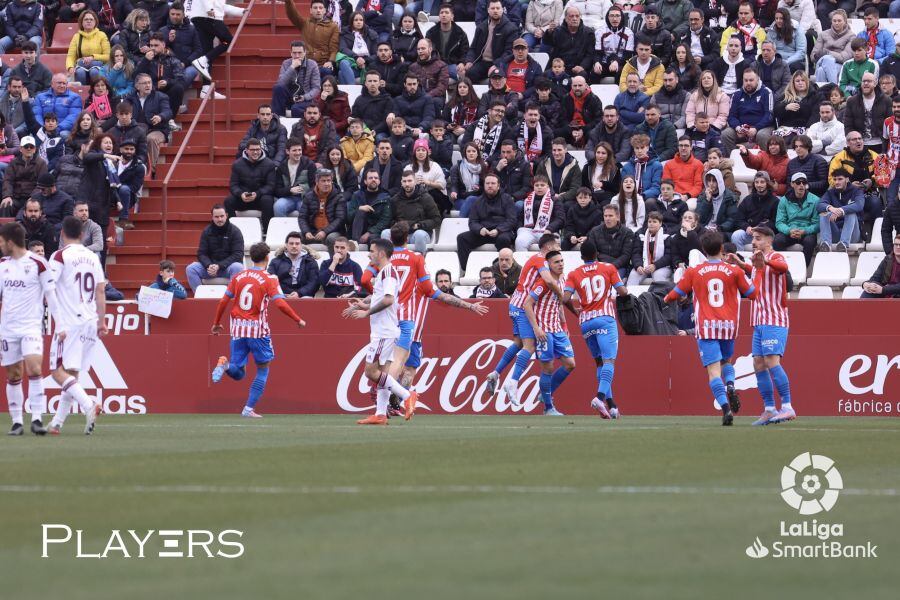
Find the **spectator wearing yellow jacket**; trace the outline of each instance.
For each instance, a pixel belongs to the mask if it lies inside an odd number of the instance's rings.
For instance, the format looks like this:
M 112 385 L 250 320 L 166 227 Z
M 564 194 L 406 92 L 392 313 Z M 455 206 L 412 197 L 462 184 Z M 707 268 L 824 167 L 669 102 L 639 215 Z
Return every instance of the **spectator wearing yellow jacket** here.
M 638 36 L 635 55 L 626 61 L 621 73 L 619 88 L 621 92 L 626 90 L 627 76 L 631 73 L 636 73 L 641 81 L 640 91 L 651 97 L 662 88 L 665 68 L 657 57 L 651 54 L 651 46 L 648 40 L 642 36 Z M 647 73 L 641 78 L 641 72 Z
M 98 16 L 93 10 L 86 10 L 78 17 L 79 29 L 72 38 L 68 51 L 66 62 L 67 73 L 73 74 L 76 80 L 83 84 L 88 84 L 92 77 L 101 75 L 105 65 L 110 59 L 110 44 L 107 36 L 98 26 Z
M 372 134 L 363 130 L 363 121 L 356 119 L 351 119 L 349 125 L 348 134 L 341 140 L 340 144 L 345 156 L 353 165 L 354 169 L 358 172 L 362 172 L 365 164 L 373 159 L 375 146 Z

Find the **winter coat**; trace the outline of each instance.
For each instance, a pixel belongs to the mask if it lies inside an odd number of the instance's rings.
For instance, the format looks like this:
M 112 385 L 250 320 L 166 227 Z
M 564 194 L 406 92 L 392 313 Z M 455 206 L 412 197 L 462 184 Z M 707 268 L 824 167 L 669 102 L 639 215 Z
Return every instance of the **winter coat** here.
M 674 35 L 660 24 L 656 29 L 651 30 L 646 27 L 643 22 L 643 14 L 634 17 L 630 22 L 629 26 L 638 34 L 647 38 L 650 44 L 652 56 L 657 58 L 661 62 L 663 66 L 670 64 L 674 47 Z M 624 69 L 622 74 L 625 75 Z M 662 77 L 660 74 L 660 82 Z
M 715 75 L 717 83 L 720 88 L 720 91 L 730 67 L 730 65 L 724 58 L 720 56 L 713 59 L 708 67 Z M 736 84 L 739 89 L 742 84 L 743 72 L 749 67 L 752 61 L 743 58 L 735 64 Z
M 430 28 L 424 37 L 432 42 L 435 54 L 441 58 L 446 64 L 459 64 L 465 62 L 466 56 L 469 50 L 469 41 L 466 34 L 459 25 L 454 22 L 451 27 L 447 44 L 442 53 L 441 48 L 441 44 L 440 25 L 438 24 Z
M 799 30 L 794 32 L 793 38 L 790 44 L 786 43 L 783 37 L 779 36 L 773 25 L 766 29 L 767 39 L 775 44 L 777 54 L 781 56 L 786 64 L 790 65 L 796 62 L 802 63 L 806 57 L 806 41 L 805 30 Z
M 677 133 L 675 125 L 669 121 L 661 119 L 656 127 L 651 128 L 645 121 L 637 125 L 634 129 L 634 134 L 646 134 L 650 139 L 650 156 L 662 162 L 670 159 L 675 155 L 677 148 Z
M 435 117 L 435 107 L 432 98 L 426 94 L 422 89 L 417 89 L 414 95 L 410 95 L 406 92 L 395 99 L 398 116 L 402 116 L 406 121 L 407 127 L 411 128 L 419 128 L 425 130 L 430 129 L 431 124 Z
M 892 298 L 896 298 L 900 297 L 900 284 L 890 284 L 892 276 L 893 269 L 898 268 L 895 264 L 896 259 L 892 254 L 888 254 L 880 263 L 872 275 L 866 282 L 876 283 L 883 286 L 883 297 Z
M 57 189 L 65 193 L 74 198 L 78 196 L 80 185 L 84 170 L 82 158 L 77 154 L 69 154 L 63 156 L 58 160 L 55 171 Z
M 348 207 L 340 192 L 333 187 L 325 202 L 325 213 L 329 223 L 323 230 L 327 235 L 336 232 L 343 234 L 348 221 L 347 217 Z M 320 232 L 315 226 L 315 219 L 320 207 L 320 202 L 314 187 L 305 193 L 299 212 L 298 223 L 302 234 Z
M 502 191 L 495 196 L 490 198 L 484 193 L 477 198 L 472 205 L 469 215 L 469 231 L 479 233 L 482 228 L 489 230 L 497 229 L 501 233 L 511 233 L 515 231 L 517 223 L 517 211 L 512 197 Z
M 488 174 L 489 169 L 483 169 L 479 176 L 478 190 L 469 191 L 465 189 L 460 172 L 461 165 L 464 161 L 460 160 L 451 167 L 448 181 L 447 192 L 448 196 L 453 193 L 457 193 L 458 199 L 462 200 L 471 195 L 480 195 L 483 190 L 484 177 Z
M 662 26 L 666 29 L 674 33 L 686 30 L 688 26 L 688 14 L 695 6 L 688 0 L 661 0 L 654 4 L 659 14 Z
M 687 102 L 687 93 L 682 87 L 679 82 L 673 91 L 668 91 L 665 86 L 658 91 L 653 97 L 653 102 L 659 106 L 662 120 L 669 122 L 677 129 L 685 129 L 685 106 Z
M 306 59 L 303 65 L 297 68 L 292 68 L 292 59 L 287 59 L 281 64 L 277 83 L 286 87 L 292 98 L 299 95 L 302 101 L 307 102 L 313 100 L 319 96 L 321 85 L 319 69 L 318 65 L 310 59 Z
M 389 62 L 384 62 L 378 58 L 374 59 L 369 63 L 368 68 L 377 71 L 385 83 L 384 87 L 380 90 L 382 94 L 386 94 L 393 98 L 402 94 L 405 90 L 404 84 L 405 78 L 409 65 L 401 61 L 395 54 Z M 362 86 L 362 94 L 367 92 L 365 86 Z
M 334 271 L 331 270 L 332 260 L 325 260 L 319 268 L 319 285 L 323 288 L 325 298 L 336 298 L 348 293 L 359 290 L 362 277 L 362 268 L 348 256 L 345 261 L 336 265 Z
M 327 18 L 317 21 L 300 14 L 293 2 L 286 2 L 285 7 L 287 16 L 298 29 L 309 50 L 309 57 L 319 65 L 334 61 L 338 50 L 341 25 Z
M 775 104 L 774 110 L 774 114 L 778 127 L 807 128 L 819 120 L 819 106 L 823 99 L 816 88 L 813 87 L 808 94 L 798 101 L 800 108 L 796 111 L 787 111 L 786 106 L 792 102 L 783 98 Z
M 585 94 L 582 109 L 583 118 L 585 125 L 589 127 L 593 124 L 602 120 L 603 104 L 599 97 L 588 88 Z M 575 105 L 572 92 L 564 96 L 561 100 L 562 121 L 566 125 L 572 122 L 575 115 Z
M 749 227 L 768 227 L 774 230 L 779 201 L 779 197 L 770 191 L 762 197 L 754 190 L 739 203 L 737 211 L 736 230 L 745 230 Z
M 171 52 L 183 65 L 188 66 L 196 59 L 204 54 L 201 44 L 199 34 L 196 29 L 189 21 L 185 20 L 181 25 L 175 26 L 169 21 L 166 26 L 161 28 L 160 32 L 167 41 L 167 45 Z M 175 32 L 175 41 L 168 41 L 170 30 Z
M 358 56 L 353 51 L 355 36 L 355 32 L 348 27 L 342 29 L 339 39 L 339 51 L 346 56 L 350 57 L 355 61 Z M 360 32 L 364 39 L 369 53 L 367 57 L 363 57 L 367 62 L 375 60 L 377 48 L 378 32 L 369 25 Z
M 706 21 L 697 35 L 698 35 L 702 51 L 701 62 L 701 67 L 705 69 L 720 55 L 720 36 L 707 26 Z M 676 47 L 682 43 L 692 46 L 692 33 L 688 27 L 681 30 L 673 32 L 675 36 L 675 41 L 673 45 Z
M 187 292 L 183 285 L 173 277 L 167 282 L 164 281 L 161 275 L 157 275 L 156 279 L 149 287 L 153 289 L 159 289 L 165 291 L 171 292 L 176 300 L 182 300 L 187 298 L 188 296 Z
M 77 61 L 88 56 L 92 57 L 94 62 L 101 63 L 108 62 L 110 57 L 110 43 L 105 33 L 97 27 L 89 32 L 82 30 L 77 30 L 71 41 L 68 50 L 66 61 L 66 68 L 71 69 L 75 67 Z
M 152 78 L 154 89 L 158 89 L 158 82 L 163 79 L 169 83 L 183 83 L 184 79 L 184 65 L 175 57 L 166 51 L 166 54 L 157 55 L 152 59 L 142 58 L 136 65 L 134 74 L 136 78 L 137 74 L 146 73 Z
M 877 155 L 872 149 L 865 148 L 857 155 L 852 154 L 847 147 L 831 159 L 829 166 L 829 186 L 834 185 L 833 174 L 838 168 L 843 168 L 849 172 L 851 182 L 860 182 L 874 177 L 874 165 Z
M 645 76 L 641 80 L 644 92 L 651 97 L 662 88 L 665 68 L 661 61 L 657 56 L 651 55 L 650 60 L 650 64 Z M 637 63 L 638 58 L 635 56 L 627 60 L 621 72 L 619 87 L 620 91 L 626 91 L 627 76 L 631 73 L 639 74 Z
M 662 177 L 663 167 L 659 161 L 651 158 L 645 166 L 642 172 L 642 182 L 639 186 L 641 195 L 646 199 L 657 198 L 660 192 L 660 184 Z M 622 169 L 622 177 L 629 175 L 634 177 L 636 172 L 636 160 L 633 156 L 629 161 L 625 163 Z
M 25 218 L 23 213 L 20 213 L 15 220 L 25 228 L 25 241 L 26 247 L 33 241 L 43 242 L 45 249 L 45 255 L 48 256 L 56 250 L 57 244 L 57 234 L 52 224 L 43 215 L 35 220 Z
M 150 34 L 152 30 L 150 29 L 140 32 L 124 27 L 119 31 L 119 44 L 123 45 L 127 56 L 136 65 L 144 57 L 144 53 L 139 50 L 143 47 L 148 47 Z
M 395 158 L 392 155 L 387 165 L 382 165 L 377 156 L 369 161 L 359 173 L 360 180 L 362 178 L 362 174 L 368 170 L 373 169 L 377 170 L 380 176 L 380 189 L 387 192 L 392 195 L 400 189 L 400 182 L 404 165 Z M 388 166 L 390 167 L 389 176 L 385 178 L 384 173 Z M 362 190 L 362 185 L 359 189 Z
M 426 61 L 417 60 L 411 63 L 407 69 L 408 74 L 415 75 L 419 80 L 419 89 L 432 98 L 440 98 L 442 101 L 445 97 L 449 83 L 449 74 L 447 63 L 440 59 L 433 53 L 432 58 Z
M 592 190 L 592 197 L 595 204 L 601 208 L 610 203 L 615 196 L 619 194 L 621 183 L 622 171 L 619 167 L 609 180 L 603 181 L 602 189 L 595 189 L 593 179 L 596 166 L 596 162 L 595 158 L 591 158 L 586 164 L 584 168 L 581 172 L 581 186 Z
M 823 55 L 829 55 L 833 57 L 838 64 L 842 64 L 852 59 L 852 52 L 850 48 L 851 41 L 855 35 L 848 24 L 842 33 L 838 34 L 831 27 L 824 29 L 817 39 L 812 52 L 812 61 L 817 62 Z
M 666 203 L 661 197 L 656 200 L 657 204 L 662 211 L 663 221 L 663 228 L 666 234 L 672 236 L 680 230 L 682 217 L 689 209 L 687 203 L 682 199 L 680 195 L 676 194 L 671 202 Z
M 437 163 L 448 172 L 452 166 L 453 160 L 453 151 L 454 141 L 449 137 L 445 136 L 443 140 L 438 141 L 431 134 L 428 138 L 429 147 L 431 152 L 430 158 Z
M 316 147 L 317 153 L 316 162 L 324 163 L 327 150 L 339 145 L 340 141 L 334 123 L 327 117 L 321 117 L 320 120 L 321 125 Z M 306 121 L 302 118 L 295 122 L 288 137 L 304 140 L 304 153 L 309 149 L 309 145 L 306 139 Z
M 494 259 L 491 268 L 495 278 L 496 284 L 507 296 L 511 296 L 514 292 L 517 286 L 519 278 L 521 274 L 521 266 L 514 261 L 506 275 L 500 271 L 498 259 Z
M 134 92 L 134 84 L 133 79 L 127 75 L 124 69 L 115 69 L 110 65 L 106 65 L 103 70 L 103 75 L 109 82 L 112 89 L 118 97 L 123 98 Z
M 365 18 L 366 25 L 380 33 L 390 33 L 392 29 L 392 21 L 394 13 L 394 0 L 381 0 L 380 11 L 366 10 L 366 0 L 359 0 L 356 6 L 356 11 L 362 12 Z
M 17 76 L 23 79 L 23 84 L 28 91 L 30 96 L 34 97 L 39 93 L 49 89 L 52 81 L 52 74 L 48 68 L 38 61 L 29 70 L 23 60 L 10 71 L 9 76 Z
M 8 165 L 4 173 L 2 185 L 2 198 L 12 198 L 17 207 L 23 205 L 35 189 L 38 177 L 47 172 L 47 163 L 41 158 L 36 153 L 31 160 L 27 161 L 20 155 L 16 156 Z
M 645 108 L 650 103 L 651 99 L 648 95 L 640 91 L 638 91 L 633 94 L 626 89 L 615 96 L 613 104 L 618 109 L 620 121 L 624 126 L 630 130 L 644 121 L 644 113 L 638 109 Z M 602 127 L 603 123 L 598 123 L 597 128 Z
M 296 293 L 301 297 L 314 297 L 319 286 L 319 267 L 317 261 L 306 251 L 301 251 L 299 258 L 299 264 L 296 273 L 292 274 L 293 262 L 287 255 L 282 247 L 271 261 L 268 267 L 268 272 L 278 278 L 281 289 L 286 295 Z
M 68 194 L 58 189 L 55 193 L 50 196 L 46 196 L 37 189 L 33 192 L 31 197 L 37 199 L 41 204 L 43 214 L 54 228 L 59 229 L 64 218 L 73 214 L 74 204 L 73 198 Z
M 33 102 L 34 114 L 37 122 L 43 125 L 45 113 L 54 112 L 58 118 L 58 127 L 60 131 L 71 131 L 74 126 L 76 117 L 82 111 L 82 99 L 80 95 L 72 91 L 68 90 L 61 94 L 57 94 L 51 89 L 37 95 Z
M 421 230 L 431 235 L 441 222 L 441 214 L 432 196 L 422 189 L 422 186 L 417 186 L 410 197 L 402 190 L 391 198 L 392 222 L 407 221 L 411 232 Z
M 555 233 L 559 233 L 565 225 L 565 207 L 559 199 L 552 201 L 550 219 L 545 229 Z M 522 228 L 526 227 L 524 220 L 525 216 L 524 207 L 521 209 L 517 209 L 517 227 Z M 540 198 L 535 198 L 533 207 L 534 211 L 534 219 L 536 219 Z
M 522 22 L 522 7 L 518 0 L 501 0 L 504 10 L 504 15 L 508 17 L 511 22 L 515 25 L 517 29 L 521 28 Z M 475 22 L 480 23 L 484 21 L 488 18 L 487 10 L 488 4 L 488 0 L 476 0 L 475 5 Z
M 670 233 L 667 239 L 670 244 L 672 266 L 676 268 L 682 265 L 688 265 L 690 260 L 690 254 L 692 250 L 701 250 L 699 239 L 699 233 L 695 230 L 688 231 L 682 236 L 680 226 Z
M 774 102 L 779 102 L 783 99 L 785 90 L 790 81 L 791 72 L 788 63 L 777 54 L 771 64 L 766 64 L 761 58 L 751 63 L 750 67 L 758 73 L 760 77 L 761 85 L 769 89 L 772 93 L 774 97 Z
M 316 99 L 316 103 L 319 108 L 322 115 L 331 119 L 335 126 L 336 131 L 339 136 L 343 136 L 347 133 L 350 114 L 349 98 L 347 93 L 343 91 L 338 91 L 323 101 L 320 94 Z
M 750 152 L 743 157 L 746 165 L 752 169 L 767 172 L 770 177 L 775 184 L 775 192 L 779 197 L 785 193 L 787 186 L 787 178 L 789 157 L 785 154 L 781 154 L 774 156 L 765 151 L 758 152 Z
M 603 213 L 602 208 L 593 202 L 589 203 L 586 207 L 582 207 L 576 202 L 569 204 L 565 214 L 565 223 L 562 232 L 562 239 L 569 241 L 571 237 L 584 237 L 588 235 L 591 230 L 603 223 Z
M 241 230 L 230 222 L 226 222 L 223 226 L 217 226 L 212 223 L 208 225 L 201 234 L 197 255 L 198 260 L 205 269 L 212 264 L 218 264 L 220 273 L 225 273 L 228 267 L 233 263 L 243 264 L 244 242 Z
M 678 153 L 672 159 L 666 162 L 663 168 L 663 179 L 672 179 L 676 192 L 680 194 L 685 194 L 690 197 L 695 198 L 699 196 L 703 187 L 703 176 L 704 166 L 702 162 L 692 155 L 688 161 L 684 161 Z
M 726 188 L 724 182 L 721 172 L 715 169 L 709 172 L 715 174 L 717 179 L 722 201 L 718 211 L 715 217 L 715 224 L 720 232 L 729 234 L 735 230 L 737 225 L 737 202 L 732 192 Z M 701 226 L 706 227 L 711 224 L 714 212 L 714 207 L 713 202 L 707 199 L 705 192 L 698 198 L 697 207 L 698 218 Z
M 700 112 L 705 112 L 709 118 L 710 124 L 719 131 L 724 130 L 728 125 L 727 120 L 731 105 L 731 98 L 723 92 L 719 91 L 719 95 L 715 98 L 710 98 L 709 96 L 701 94 L 699 88 L 695 93 L 689 94 L 685 110 L 685 120 L 686 128 L 694 127 L 695 123 L 696 114 Z
M 89 151 L 82 159 L 84 169 L 78 192 L 77 198 L 85 198 L 88 202 L 91 220 L 95 221 L 104 231 L 109 219 L 110 211 L 115 208 L 118 200 L 115 192 L 111 187 L 109 182 L 103 153 L 98 151 Z
M 814 0 L 796 0 L 790 5 L 784 0 L 779 0 L 776 8 L 785 8 L 789 11 L 792 20 L 797 22 L 795 29 L 801 32 L 805 32 L 811 29 L 821 35 L 821 24 L 816 15 L 816 8 Z
M 542 75 L 543 70 L 534 58 L 528 55 L 526 62 L 525 72 L 523 76 L 525 88 L 522 93 L 526 92 L 534 87 L 536 79 Z M 516 64 L 513 59 L 501 61 L 497 64 L 499 71 L 509 78 L 510 66 Z
M 147 163 L 147 141 L 146 126 L 132 121 L 131 125 L 127 127 L 123 127 L 117 124 L 105 132 L 112 137 L 118 147 L 124 140 L 129 139 L 135 143 L 135 156 L 139 157 L 143 162 Z
M 232 166 L 229 184 L 229 190 L 231 195 L 236 198 L 240 198 L 241 194 L 247 192 L 256 192 L 259 197 L 273 197 L 276 183 L 276 163 L 263 156 L 258 161 L 251 161 L 245 151 L 240 158 L 234 161 Z
M 562 9 L 562 17 L 558 20 L 558 24 L 564 25 L 564 20 L 565 8 L 572 7 L 578 8 L 580 12 L 582 21 L 587 27 L 591 27 L 595 30 L 605 24 L 607 14 L 613 3 L 609 0 L 569 0 Z
M 390 41 L 394 55 L 401 57 L 406 63 L 414 63 L 417 59 L 417 52 L 416 47 L 419 40 L 424 38 L 417 26 L 409 33 L 403 32 L 398 25 L 394 30 L 391 35 Z
M 641 265 L 641 256 L 642 250 L 640 244 L 635 242 L 636 237 L 634 232 L 627 228 L 625 224 L 621 223 L 613 228 L 607 228 L 604 223 L 595 227 L 588 233 L 588 240 L 596 246 L 599 261 L 613 264 L 618 269 L 626 269 L 633 265 Z
M 708 151 L 713 148 L 724 149 L 719 132 L 714 127 L 709 127 L 706 133 L 701 132 L 694 127 L 686 129 L 685 134 L 691 139 L 693 155 L 702 162 L 706 161 L 708 157 Z
M 5 6 L 5 29 L 6 35 L 14 39 L 18 36 L 22 36 L 26 38 L 41 37 L 43 29 L 43 6 L 34 0 L 14 0 Z
M 554 171 L 560 171 L 556 166 L 551 155 L 539 163 L 535 172 L 535 175 L 541 174 L 547 177 L 550 181 L 551 192 L 557 195 L 557 199 L 561 204 L 575 201 L 578 189 L 581 183 L 581 169 L 577 160 L 567 153 L 564 158 L 559 177 L 559 186 L 554 186 L 552 175 Z
M 365 189 L 361 189 L 354 193 L 347 205 L 347 222 L 352 223 L 360 206 L 369 205 L 374 208 L 374 212 L 365 213 L 366 232 L 375 237 L 380 237 L 382 231 L 390 227 L 391 223 L 391 203 L 389 194 L 380 189 L 373 194 Z
M 161 131 L 168 141 L 168 121 L 173 119 L 173 112 L 170 105 L 168 96 L 158 91 L 151 91 L 144 101 L 143 107 L 141 103 L 139 95 L 136 91 L 124 99 L 130 102 L 133 108 L 133 118 L 134 122 L 139 123 L 147 127 L 148 133 L 154 131 Z M 154 125 L 149 122 L 154 116 L 160 116 L 160 122 Z
M 396 105 L 393 99 L 386 92 L 381 92 L 376 96 L 372 96 L 364 86 L 361 94 L 354 102 L 351 115 L 364 121 L 368 128 L 375 133 L 390 133 L 384 118 L 390 113 L 397 113 Z
M 287 130 L 281 124 L 277 115 L 272 118 L 268 130 L 263 130 L 259 119 L 254 119 L 251 123 L 246 134 L 239 143 L 236 157 L 240 157 L 245 150 L 250 139 L 254 138 L 260 141 L 265 156 L 276 163 L 279 163 L 284 160 L 286 153 Z
M 731 107 L 728 117 L 728 126 L 736 130 L 741 124 L 747 124 L 758 130 L 774 125 L 773 111 L 774 105 L 772 93 L 760 81 L 756 90 L 749 94 L 741 87 L 732 97 Z
M 589 133 L 587 142 L 585 146 L 585 154 L 589 157 L 594 157 L 596 146 L 605 141 L 609 143 L 615 153 L 615 159 L 617 163 L 621 164 L 627 161 L 632 156 L 633 152 L 630 142 L 630 137 L 631 133 L 625 125 L 620 121 L 612 132 L 608 132 L 602 122 L 598 123 L 596 127 Z
M 492 103 L 496 101 L 503 102 L 506 107 L 505 115 L 505 119 L 510 125 L 515 124 L 519 112 L 518 105 L 523 96 L 515 92 L 511 91 L 506 88 L 499 90 L 489 86 L 487 90 L 480 97 L 476 118 L 479 118 L 487 113 Z
M 828 206 L 842 209 L 847 214 L 861 214 L 864 209 L 865 200 L 863 191 L 855 185 L 849 185 L 846 189 L 841 191 L 832 187 L 820 198 L 817 209 L 820 214 L 826 211 Z
M 891 55 L 894 51 L 895 46 L 892 32 L 879 27 L 875 33 L 876 42 L 874 50 L 874 60 L 879 63 L 885 58 Z M 865 40 L 868 44 L 869 31 L 866 29 L 857 33 L 856 37 Z
M 311 189 L 315 182 L 315 174 L 317 169 L 315 163 L 305 156 L 301 156 L 293 178 L 291 177 L 288 163 L 288 159 L 283 160 L 276 168 L 276 181 L 274 194 L 276 198 L 297 197 L 297 195 L 292 193 L 290 188 L 299 186 L 301 189 L 301 196 Z
M 333 185 L 341 194 L 343 200 L 347 202 L 355 191 L 359 188 L 359 180 L 357 172 L 346 158 L 342 160 L 341 167 L 329 168 L 333 174 Z
M 553 0 L 547 3 L 529 2 L 525 13 L 525 17 L 523 23 L 523 29 L 528 33 L 534 34 L 536 29 L 546 30 L 550 22 L 559 25 L 563 20 L 564 9 L 562 0 Z M 581 12 L 582 20 L 584 20 L 585 16 L 584 12 Z M 602 15 L 600 15 L 600 23 L 602 23 Z M 596 4 L 603 4 L 601 1 Z M 609 6 L 604 7 L 608 10 Z
M 788 161 L 786 181 L 790 183 L 792 176 L 796 173 L 803 173 L 807 176 L 807 180 L 809 184 L 808 192 L 821 196 L 828 189 L 828 163 L 822 156 L 815 154 L 810 154 L 802 161 L 798 156 Z
M 861 94 L 856 94 L 848 98 L 843 120 L 845 132 L 856 131 L 864 134 L 865 122 L 865 106 Z M 880 139 L 885 119 L 892 115 L 892 100 L 876 88 L 874 102 L 871 112 L 871 134 L 873 138 Z
M 791 229 L 799 229 L 804 231 L 804 235 L 811 235 L 819 233 L 819 221 L 818 206 L 820 198 L 814 194 L 807 193 L 805 198 L 799 201 L 791 187 L 779 201 L 776 214 L 776 228 L 779 233 L 789 236 Z
M 347 160 L 351 161 L 354 168 L 357 172 L 361 172 L 366 163 L 373 159 L 375 147 L 374 138 L 371 133 L 363 133 L 358 140 L 354 140 L 350 135 L 345 136 L 341 141 L 340 145 Z
M 556 58 L 562 58 L 569 73 L 574 66 L 581 66 L 586 71 L 590 71 L 594 61 L 595 32 L 593 28 L 587 26 L 582 22 L 574 33 L 570 32 L 568 27 L 564 22 L 551 31 L 545 32 L 543 39 L 544 44 L 551 47 L 550 61 Z
M 492 164 L 494 173 L 498 175 L 501 193 L 510 195 L 514 200 L 523 200 L 532 190 L 532 182 L 531 165 L 524 157 L 521 152 L 517 151 L 515 159 L 511 162 L 502 170 L 497 170 L 496 165 L 497 160 Z

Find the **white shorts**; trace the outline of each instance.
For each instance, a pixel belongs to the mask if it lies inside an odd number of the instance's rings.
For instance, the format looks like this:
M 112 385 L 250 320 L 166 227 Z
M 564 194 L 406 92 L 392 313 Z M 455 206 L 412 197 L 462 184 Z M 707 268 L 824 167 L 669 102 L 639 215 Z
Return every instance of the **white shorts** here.
M 37 335 L 27 335 L 11 337 L 4 337 L 0 343 L 0 366 L 7 367 L 21 362 L 25 357 L 30 355 L 43 356 L 43 336 L 39 334 Z
M 371 338 L 366 354 L 366 363 L 376 363 L 383 365 L 392 360 L 395 343 L 395 339 L 385 338 Z
M 58 338 L 58 334 L 54 334 L 51 345 L 49 361 L 51 371 L 61 366 L 66 370 L 88 371 L 94 348 L 98 341 L 96 323 L 89 323 L 70 329 L 62 342 Z

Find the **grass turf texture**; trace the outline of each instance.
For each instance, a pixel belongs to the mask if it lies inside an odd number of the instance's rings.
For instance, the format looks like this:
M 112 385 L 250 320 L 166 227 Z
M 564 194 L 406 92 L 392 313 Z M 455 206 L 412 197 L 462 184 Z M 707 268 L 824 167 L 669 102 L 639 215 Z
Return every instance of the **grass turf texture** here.
M 421 416 L 406 424 L 395 418 L 387 428 L 356 426 L 352 416 L 269 416 L 256 422 L 231 416 L 101 417 L 94 437 L 81 436 L 83 416 L 72 416 L 61 438 L 0 438 L 0 571 L 4 588 L 20 600 L 62 594 L 67 598 L 265 598 L 668 598 L 896 598 L 899 519 L 897 495 L 870 492 L 898 487 L 900 420 L 804 418 L 791 424 L 751 429 L 751 417 L 739 417 L 734 428 L 721 428 L 718 418 L 627 418 L 615 423 L 584 417 Z M 782 521 L 803 520 L 779 498 L 781 467 L 805 450 L 834 458 L 847 487 L 864 493 L 842 494 L 831 513 L 815 515 L 821 521 L 845 523 L 844 543 L 877 543 L 879 559 L 749 559 L 743 550 L 758 536 L 770 549 Z M 75 544 L 51 546 L 51 559 L 41 559 L 41 523 L 63 523 L 84 531 L 85 552 L 102 552 L 112 529 L 236 529 L 244 531 L 245 555 L 239 559 L 125 559 L 113 552 L 110 559 L 74 559 Z M 162 548 L 158 537 L 146 547 L 151 557 Z

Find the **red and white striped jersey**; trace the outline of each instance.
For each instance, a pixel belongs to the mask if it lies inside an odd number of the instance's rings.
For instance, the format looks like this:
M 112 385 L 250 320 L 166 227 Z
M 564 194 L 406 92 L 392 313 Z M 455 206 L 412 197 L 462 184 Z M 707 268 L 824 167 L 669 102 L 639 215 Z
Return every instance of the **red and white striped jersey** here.
M 900 123 L 893 115 L 884 120 L 883 129 L 883 139 L 887 140 L 887 144 L 886 153 L 891 163 L 896 166 L 900 163 Z
M 230 313 L 230 333 L 233 338 L 263 338 L 271 336 L 268 320 L 269 301 L 284 297 L 277 277 L 259 268 L 251 267 L 235 275 L 229 283 L 225 295 L 235 300 Z
M 399 321 L 424 321 L 424 311 L 427 311 L 427 305 L 423 300 L 433 294 L 433 289 L 430 276 L 427 271 L 422 255 L 403 248 L 395 248 L 390 259 L 399 279 L 398 316 Z
M 752 326 L 763 325 L 769 325 L 783 327 L 789 327 L 789 319 L 787 303 L 787 287 L 786 274 L 788 270 L 788 265 L 784 257 L 776 252 L 770 252 L 766 257 L 767 264 L 761 271 L 753 267 L 751 277 L 757 290 L 756 298 L 751 302 L 751 322 Z
M 525 300 L 528 296 L 528 292 L 540 278 L 540 273 L 548 268 L 545 256 L 539 253 L 530 257 L 522 268 L 520 276 L 515 290 L 510 300 L 511 305 L 523 309 Z
M 579 322 L 583 323 L 591 319 L 602 316 L 616 317 L 615 289 L 623 284 L 615 266 L 608 263 L 590 261 L 580 266 L 569 273 L 566 283 L 565 290 L 578 296 L 582 309 L 579 315 Z
M 721 261 L 707 261 L 699 265 L 688 268 L 668 298 L 673 294 L 685 295 L 692 290 L 694 299 L 696 337 L 703 339 L 736 339 L 738 331 L 739 311 L 739 295 L 754 297 L 756 292 L 754 286 L 747 278 L 741 268 Z
M 565 330 L 561 314 L 561 306 L 558 297 L 544 281 L 540 279 L 529 292 L 529 296 L 535 300 L 534 310 L 538 326 L 546 332 L 550 333 L 561 332 Z M 563 286 L 563 280 L 560 279 L 557 284 Z

